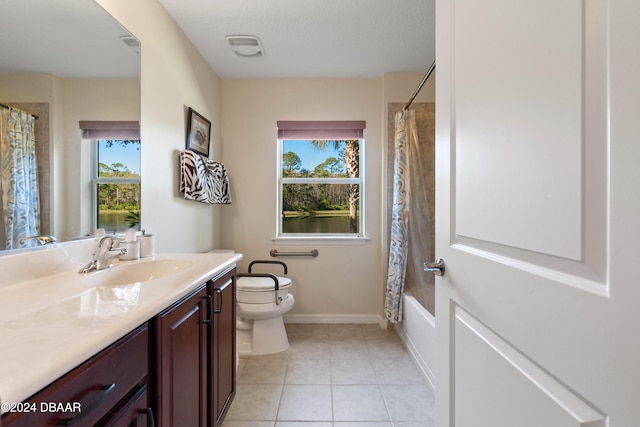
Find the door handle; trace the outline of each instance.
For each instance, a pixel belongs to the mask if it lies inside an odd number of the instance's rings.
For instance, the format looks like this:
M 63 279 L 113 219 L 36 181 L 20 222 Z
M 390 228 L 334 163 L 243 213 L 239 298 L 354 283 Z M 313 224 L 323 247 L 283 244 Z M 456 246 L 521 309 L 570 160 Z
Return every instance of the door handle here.
M 437 276 L 444 276 L 445 272 L 445 264 L 443 259 L 439 258 L 437 258 L 434 262 L 428 263 L 424 263 L 423 268 L 424 266 L 424 271 L 433 273 Z

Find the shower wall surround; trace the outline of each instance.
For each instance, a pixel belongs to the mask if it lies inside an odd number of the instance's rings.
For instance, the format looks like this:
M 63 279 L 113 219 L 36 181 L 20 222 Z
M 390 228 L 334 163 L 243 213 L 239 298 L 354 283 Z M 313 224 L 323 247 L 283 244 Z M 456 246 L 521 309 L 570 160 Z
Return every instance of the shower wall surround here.
M 416 124 L 422 164 L 419 168 L 419 173 L 423 174 L 427 195 L 427 209 L 421 215 L 431 235 L 427 242 L 420 242 L 421 247 L 426 248 L 426 253 L 416 253 L 409 248 L 407 268 L 405 279 L 405 292 L 410 292 L 431 314 L 435 316 L 435 284 L 433 275 L 424 273 L 422 266 L 424 262 L 431 261 L 435 253 L 435 174 L 434 170 L 435 162 L 435 103 L 414 103 L 409 108 L 415 110 Z M 386 161 L 387 179 L 386 185 L 387 191 L 387 238 L 390 234 L 390 224 L 393 190 L 393 167 L 395 122 L 394 118 L 396 113 L 402 110 L 406 103 L 388 103 L 388 114 L 387 157 Z M 411 224 L 409 224 L 409 234 L 412 238 Z

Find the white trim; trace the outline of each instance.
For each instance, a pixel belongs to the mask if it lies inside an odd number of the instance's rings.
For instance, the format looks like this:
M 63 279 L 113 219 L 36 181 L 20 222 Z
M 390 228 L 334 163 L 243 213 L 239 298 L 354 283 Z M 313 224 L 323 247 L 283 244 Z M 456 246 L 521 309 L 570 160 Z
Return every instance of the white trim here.
M 91 161 L 90 168 L 91 177 L 89 182 L 90 188 L 90 200 L 89 207 L 91 211 L 90 224 L 90 230 L 96 230 L 98 227 L 98 192 L 97 183 L 94 181 L 99 174 L 99 164 L 98 143 L 98 139 L 89 139 Z
M 137 184 L 141 185 L 141 170 L 138 178 L 106 177 L 99 176 L 99 142 L 107 138 L 85 138 L 86 141 L 90 141 L 91 153 L 91 178 L 90 182 L 91 190 L 91 201 L 90 205 L 91 211 L 91 230 L 96 230 L 98 227 L 98 186 L 101 184 Z M 141 144 L 141 139 L 137 138 L 138 143 Z
M 276 214 L 276 238 L 273 239 L 288 239 L 290 235 L 282 232 L 282 214 L 283 210 L 282 201 L 283 193 L 282 189 L 284 184 L 356 184 L 360 186 L 359 209 L 359 229 L 361 234 L 366 231 L 365 194 L 365 141 L 364 137 L 358 138 L 359 144 L 359 176 L 356 178 L 300 178 L 282 177 L 282 170 L 283 141 L 287 141 L 296 140 L 296 138 L 277 138 L 276 177 L 276 189 L 277 193 Z M 315 234 L 310 233 L 302 236 L 308 239 L 324 238 L 326 236 L 321 233 Z M 346 234 L 347 238 L 362 238 L 362 235 Z M 342 236 L 333 242 L 336 243 L 343 243 Z M 336 235 L 329 235 L 329 239 L 336 239 Z
M 114 177 L 108 178 L 110 177 L 96 177 L 91 181 L 95 184 L 139 184 L 142 180 L 139 178 L 132 178 Z
M 341 178 L 326 178 L 302 177 L 298 178 L 282 177 L 280 182 L 283 184 L 361 184 L 361 178 L 349 178 L 345 177 Z

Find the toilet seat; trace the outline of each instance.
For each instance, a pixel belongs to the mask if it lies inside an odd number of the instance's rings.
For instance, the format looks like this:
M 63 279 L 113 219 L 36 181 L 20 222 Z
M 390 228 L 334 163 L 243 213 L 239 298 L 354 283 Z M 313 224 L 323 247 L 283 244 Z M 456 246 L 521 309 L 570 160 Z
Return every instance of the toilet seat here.
M 273 291 L 275 287 L 275 283 L 271 278 L 265 277 L 241 277 L 237 279 L 237 290 L 248 291 L 246 292 L 257 291 Z M 282 290 L 290 287 L 292 282 L 289 278 L 275 276 L 278 280 L 279 289 Z
M 275 292 L 275 283 L 273 279 L 268 277 L 260 277 L 244 276 L 238 278 L 236 284 L 236 297 L 238 303 L 255 304 L 269 304 L 274 303 L 276 297 Z M 290 279 L 285 277 L 276 277 L 278 281 L 278 298 L 283 300 L 287 298 L 289 289 L 292 283 Z

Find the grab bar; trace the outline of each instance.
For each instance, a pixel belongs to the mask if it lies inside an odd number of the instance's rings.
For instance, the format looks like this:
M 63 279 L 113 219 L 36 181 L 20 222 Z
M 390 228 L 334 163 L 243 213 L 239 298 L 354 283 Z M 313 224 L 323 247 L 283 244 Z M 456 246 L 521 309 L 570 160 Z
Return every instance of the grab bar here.
M 286 276 L 288 271 L 288 267 L 285 263 L 281 261 L 263 260 L 255 260 L 249 263 L 248 269 L 248 273 L 240 273 L 235 276 L 238 277 L 262 277 L 271 278 L 275 283 L 275 304 L 278 306 L 283 299 L 279 297 L 279 281 L 277 277 L 271 274 L 263 273 L 252 273 L 252 267 L 256 264 L 277 264 L 282 266 L 284 270 L 284 275 Z
M 288 267 L 287 266 L 284 262 L 280 261 L 264 260 L 255 260 L 251 262 L 250 263 L 248 267 L 248 273 L 252 273 L 252 269 L 253 265 L 258 264 L 277 264 L 282 266 L 284 270 L 284 275 L 286 276 L 288 271 Z
M 319 255 L 319 251 L 316 249 L 314 249 L 309 252 L 280 252 L 276 249 L 272 249 L 269 254 L 273 257 L 286 256 L 305 256 L 316 257 Z

